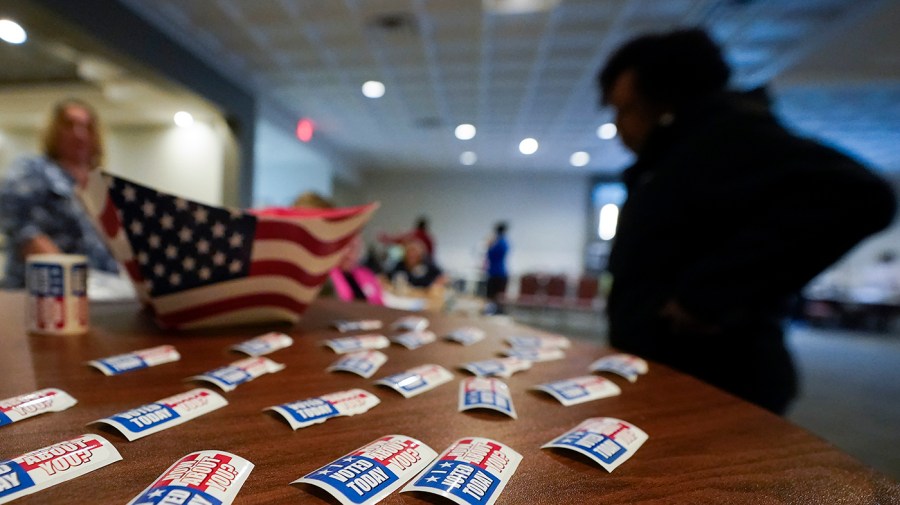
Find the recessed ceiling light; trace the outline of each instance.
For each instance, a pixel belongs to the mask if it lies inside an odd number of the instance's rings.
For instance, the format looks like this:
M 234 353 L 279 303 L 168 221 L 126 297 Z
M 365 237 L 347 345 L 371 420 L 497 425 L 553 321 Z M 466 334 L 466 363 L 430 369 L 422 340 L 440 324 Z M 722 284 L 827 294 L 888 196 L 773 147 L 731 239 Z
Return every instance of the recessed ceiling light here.
M 382 97 L 385 93 L 385 87 L 383 83 L 378 81 L 366 81 L 362 86 L 362 91 L 363 95 L 369 98 L 378 98 Z
M 537 151 L 539 146 L 538 141 L 533 138 L 526 138 L 519 143 L 519 149 L 522 154 L 529 155 L 533 154 Z
M 461 164 L 468 166 L 474 165 L 477 161 L 477 154 L 472 151 L 465 151 L 460 155 L 459 159 Z
M 590 159 L 589 153 L 582 151 L 573 153 L 570 157 L 570 165 L 577 167 L 581 167 L 585 166 L 589 163 Z
M 455 135 L 457 139 L 464 140 L 469 140 L 475 137 L 476 133 L 476 126 L 469 124 L 461 124 L 456 127 L 455 131 Z
M 194 119 L 192 115 L 188 112 L 184 111 L 180 111 L 174 114 L 174 121 L 177 126 L 182 127 L 186 127 L 190 126 L 194 123 Z
M 607 140 L 611 139 L 615 137 L 617 133 L 617 127 L 612 123 L 606 123 L 597 128 L 597 135 L 600 139 Z
M 0 19 L 0 39 L 1 39 L 11 44 L 19 44 L 24 43 L 27 39 L 27 35 L 24 29 L 17 23 L 8 19 Z

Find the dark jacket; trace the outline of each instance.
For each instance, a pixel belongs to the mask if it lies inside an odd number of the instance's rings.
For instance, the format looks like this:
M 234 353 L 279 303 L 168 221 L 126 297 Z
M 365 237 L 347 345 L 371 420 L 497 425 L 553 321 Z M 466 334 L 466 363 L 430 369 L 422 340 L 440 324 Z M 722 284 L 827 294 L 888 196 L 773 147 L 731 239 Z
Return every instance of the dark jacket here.
M 794 393 L 793 369 L 783 344 L 780 324 L 786 313 L 786 301 L 816 275 L 867 236 L 887 226 L 894 215 L 895 201 L 891 187 L 861 165 L 835 150 L 788 133 L 772 116 L 764 91 L 741 94 L 725 94 L 676 114 L 673 124 L 654 130 L 637 160 L 623 175 L 629 194 L 621 213 L 609 264 L 614 279 L 608 305 L 611 343 L 616 347 L 669 364 L 733 391 L 728 381 L 739 382 L 769 365 L 765 387 L 780 387 L 787 398 Z M 713 334 L 677 335 L 669 323 L 658 315 L 663 305 L 673 299 L 695 317 L 720 329 Z M 716 355 L 727 363 L 713 365 L 697 355 Z M 744 374 L 744 378 L 723 376 Z

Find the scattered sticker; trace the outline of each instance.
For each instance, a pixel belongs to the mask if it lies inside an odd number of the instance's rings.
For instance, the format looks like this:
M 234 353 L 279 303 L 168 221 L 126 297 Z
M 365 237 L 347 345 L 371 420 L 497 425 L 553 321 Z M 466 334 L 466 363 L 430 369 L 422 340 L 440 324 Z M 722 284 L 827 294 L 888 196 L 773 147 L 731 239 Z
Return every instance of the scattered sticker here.
M 471 377 L 462 380 L 460 384 L 458 410 L 463 411 L 478 408 L 483 408 L 495 410 L 516 419 L 517 415 L 513 405 L 508 386 L 501 379 L 491 378 Z
M 282 415 L 294 430 L 321 423 L 333 417 L 346 416 L 351 416 L 363 413 L 380 403 L 379 398 L 373 394 L 361 389 L 354 389 L 346 391 L 337 392 L 266 408 Z
M 459 343 L 466 346 L 479 342 L 485 338 L 486 334 L 484 330 L 474 327 L 464 327 L 454 330 L 446 335 L 445 339 Z
M 619 419 L 598 417 L 587 419 L 570 431 L 546 444 L 541 448 L 557 448 L 571 450 L 586 456 L 594 461 L 610 472 L 629 459 L 640 447 L 649 438 L 647 434 L 635 426 Z
M 261 356 L 269 354 L 275 351 L 289 347 L 293 344 L 293 339 L 289 336 L 283 333 L 277 332 L 271 332 L 256 337 L 231 347 L 231 349 L 238 351 L 253 357 Z
M 204 450 L 191 453 L 181 458 L 172 465 L 153 483 L 126 505 L 212 504 L 227 505 L 231 504 L 254 467 L 253 463 L 236 455 L 224 451 Z
M 571 346 L 571 341 L 566 337 L 558 335 L 541 336 L 537 335 L 515 335 L 507 338 L 506 340 L 509 345 L 514 348 L 547 348 L 566 349 Z
M 453 374 L 445 368 L 439 365 L 433 364 L 426 364 L 411 369 L 404 372 L 389 376 L 376 381 L 375 384 L 384 385 L 392 388 L 402 394 L 406 399 L 423 393 L 452 380 Z
M 411 331 L 392 337 L 390 340 L 398 344 L 402 345 L 408 349 L 412 350 L 434 342 L 436 339 L 434 332 L 426 330 L 418 331 Z
M 417 491 L 436 494 L 461 505 L 493 505 L 515 472 L 522 459 L 521 455 L 511 448 L 499 442 L 485 438 L 470 437 L 456 441 L 415 480 L 406 486 L 401 492 Z
M 592 372 L 610 372 L 621 376 L 633 383 L 638 379 L 639 375 L 645 375 L 648 371 L 648 364 L 644 359 L 630 354 L 620 353 L 603 357 L 590 364 L 588 369 Z
M 240 385 L 268 373 L 274 373 L 284 369 L 285 365 L 273 361 L 264 357 L 252 357 L 234 362 L 229 365 L 198 375 L 187 378 L 186 380 L 196 380 L 209 382 L 217 386 L 227 392 L 234 390 Z
M 516 357 L 506 357 L 465 363 L 459 366 L 460 368 L 468 371 L 479 377 L 489 377 L 494 376 L 506 378 L 517 372 L 527 370 L 531 368 L 533 362 Z
M 92 423 L 104 423 L 112 426 L 121 432 L 130 442 L 183 423 L 223 407 L 229 403 L 219 394 L 211 390 L 203 388 L 198 388 L 187 392 L 176 395 L 95 421 Z
M 551 395 L 566 407 L 594 400 L 620 395 L 622 390 L 614 383 L 605 378 L 592 375 L 589 375 L 542 384 L 532 387 L 532 389 L 543 391 Z
M 411 331 L 422 331 L 428 328 L 430 323 L 428 319 L 420 316 L 404 316 L 392 323 L 391 328 L 395 329 Z
M 25 454 L 7 461 L 0 460 L 0 505 L 16 499 L 45 489 L 88 473 L 121 460 L 121 456 L 112 444 L 97 434 L 86 434 L 75 438 L 54 444 Z
M 345 354 L 367 350 L 380 349 L 389 347 L 390 341 L 383 335 L 370 334 L 364 335 L 344 337 L 325 340 L 323 345 L 330 347 L 336 354 Z
M 503 351 L 503 355 L 510 357 L 517 357 L 517 358 L 533 362 L 542 362 L 562 359 L 566 356 L 563 350 L 556 348 L 511 348 Z
M 339 332 L 344 333 L 354 331 L 373 331 L 381 329 L 383 325 L 382 321 L 378 320 L 338 320 L 333 323 L 335 327 Z
M 48 412 L 59 412 L 74 406 L 77 402 L 74 398 L 64 391 L 56 388 L 47 388 L 35 392 L 6 399 L 0 401 L 0 427 L 5 425 Z
M 155 347 L 124 354 L 117 355 L 87 362 L 87 365 L 97 368 L 103 373 L 108 376 L 116 375 L 131 371 L 180 360 L 180 355 L 173 345 L 164 345 Z
M 296 480 L 291 484 L 304 483 L 316 486 L 326 491 L 345 505 L 371 505 L 383 499 L 419 473 L 437 456 L 436 452 L 418 440 L 402 435 L 388 435 L 380 438 Z
M 379 351 L 363 351 L 354 353 L 344 356 L 327 368 L 327 371 L 344 371 L 354 373 L 364 378 L 371 378 L 377 371 L 387 360 L 387 356 L 383 353 Z

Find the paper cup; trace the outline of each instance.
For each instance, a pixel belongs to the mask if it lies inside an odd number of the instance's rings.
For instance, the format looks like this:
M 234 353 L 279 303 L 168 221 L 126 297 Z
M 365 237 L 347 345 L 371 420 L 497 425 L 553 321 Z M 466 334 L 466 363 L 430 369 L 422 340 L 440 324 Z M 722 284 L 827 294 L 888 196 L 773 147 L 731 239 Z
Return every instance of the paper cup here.
M 82 255 L 60 254 L 39 254 L 26 257 L 26 289 L 28 293 L 28 299 L 26 311 L 26 324 L 29 332 L 50 335 L 78 335 L 86 333 L 89 327 L 87 288 L 87 258 Z

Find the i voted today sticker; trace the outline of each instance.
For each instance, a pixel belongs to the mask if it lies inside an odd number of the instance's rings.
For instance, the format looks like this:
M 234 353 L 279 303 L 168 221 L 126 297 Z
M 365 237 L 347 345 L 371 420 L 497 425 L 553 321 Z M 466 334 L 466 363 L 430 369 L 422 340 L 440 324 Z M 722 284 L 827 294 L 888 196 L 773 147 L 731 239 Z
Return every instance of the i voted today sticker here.
M 431 331 L 424 330 L 420 331 L 410 331 L 390 338 L 390 340 L 407 348 L 408 349 L 413 350 L 436 341 L 436 335 Z
M 392 329 L 397 329 L 411 331 L 422 331 L 428 328 L 430 324 L 429 319 L 419 316 L 404 316 L 395 321 L 391 326 Z
M 614 418 L 589 418 L 563 435 L 542 446 L 542 448 L 556 448 L 574 451 L 587 457 L 599 464 L 609 472 L 611 472 L 634 455 L 637 451 L 649 437 L 646 433 L 630 423 Z
M 155 347 L 95 360 L 91 360 L 87 364 L 98 369 L 104 374 L 108 376 L 116 375 L 131 371 L 145 368 L 180 360 L 180 355 L 174 347 L 170 345 L 163 345 Z
M 383 499 L 423 470 L 438 455 L 435 451 L 418 440 L 402 435 L 388 435 L 380 438 L 296 480 L 291 484 L 304 483 L 319 487 L 337 499 L 344 505 L 371 505 Z
M 494 376 L 506 378 L 517 372 L 527 370 L 531 368 L 532 362 L 516 357 L 501 358 L 470 362 L 460 365 L 460 368 L 468 371 L 479 377 L 489 377 Z
M 267 409 L 278 413 L 287 421 L 294 430 L 324 422 L 330 418 L 342 416 L 351 416 L 363 413 L 380 403 L 380 399 L 373 394 L 361 389 L 350 390 L 332 393 L 271 407 Z
M 469 377 L 460 382 L 458 410 L 462 411 L 479 408 L 484 408 L 497 411 L 516 419 L 517 417 L 508 386 L 499 379 L 493 378 Z
M 268 373 L 274 373 L 284 369 L 285 365 L 273 361 L 264 357 L 251 357 L 231 363 L 232 364 L 198 375 L 189 377 L 185 380 L 198 380 L 212 383 L 227 392 L 235 389 L 240 385 L 253 380 L 258 377 Z
M 384 385 L 392 388 L 400 393 L 406 398 L 412 397 L 433 389 L 449 381 L 453 378 L 453 374 L 442 366 L 434 364 L 425 364 L 403 372 L 386 377 L 375 382 L 375 384 Z
M 383 323 L 379 320 L 338 320 L 333 323 L 335 327 L 339 332 L 344 333 L 354 331 L 372 331 L 382 329 Z
M 474 327 L 462 327 L 448 333 L 445 338 L 448 340 L 467 346 L 482 341 L 485 337 L 486 334 L 484 330 Z
M 181 458 L 172 465 L 153 483 L 126 505 L 230 505 L 254 467 L 248 460 L 224 451 L 206 450 L 191 453 Z
M 383 352 L 377 351 L 363 351 L 350 354 L 342 357 L 337 361 L 328 367 L 326 371 L 342 371 L 354 373 L 364 378 L 371 378 L 377 371 L 387 360 L 387 357 Z
M 571 346 L 571 342 L 567 337 L 556 335 L 543 336 L 537 335 L 515 335 L 507 338 L 506 340 L 509 345 L 514 348 L 547 348 L 566 349 Z
M 254 357 L 266 355 L 281 349 L 287 348 L 293 344 L 293 339 L 289 336 L 283 333 L 277 332 L 271 332 L 256 337 L 233 346 L 232 349 Z
M 94 434 L 87 434 L 45 447 L 6 461 L 0 460 L 0 504 L 4 504 L 26 495 L 31 494 L 83 475 L 121 460 L 121 456 L 112 444 L 102 437 Z
M 344 337 L 326 340 L 323 345 L 330 347 L 336 354 L 345 354 L 367 350 L 382 349 L 390 346 L 390 342 L 384 335 L 365 335 Z
M 589 365 L 590 372 L 610 372 L 621 376 L 625 378 L 630 382 L 634 383 L 640 375 L 645 375 L 648 371 L 648 363 L 643 359 L 633 355 L 622 353 L 602 357 Z
M 590 375 L 541 384 L 531 388 L 548 393 L 565 406 L 569 406 L 583 403 L 594 400 L 620 395 L 622 390 L 614 383 L 606 378 Z
M 75 405 L 77 401 L 65 391 L 54 388 L 48 388 L 31 393 L 17 396 L 0 401 L 0 427 L 5 425 L 48 412 L 57 412 L 65 410 Z
M 108 424 L 120 431 L 130 442 L 183 423 L 223 407 L 228 404 L 224 397 L 211 390 L 203 388 L 199 388 L 170 397 L 98 420 L 93 422 Z
M 461 439 L 455 442 L 412 482 L 400 492 L 420 491 L 439 495 L 461 505 L 490 505 L 495 502 L 515 472 L 522 459 L 521 455 L 511 448 L 499 442 L 486 438 L 471 437 Z

